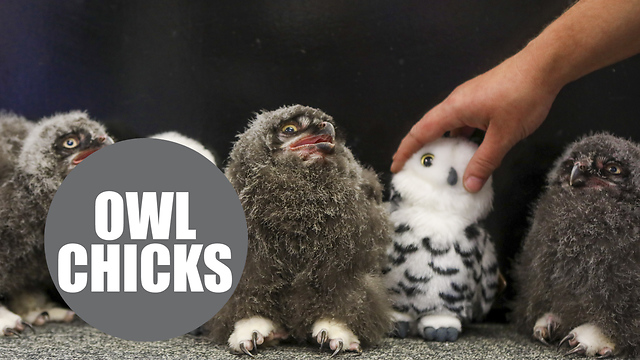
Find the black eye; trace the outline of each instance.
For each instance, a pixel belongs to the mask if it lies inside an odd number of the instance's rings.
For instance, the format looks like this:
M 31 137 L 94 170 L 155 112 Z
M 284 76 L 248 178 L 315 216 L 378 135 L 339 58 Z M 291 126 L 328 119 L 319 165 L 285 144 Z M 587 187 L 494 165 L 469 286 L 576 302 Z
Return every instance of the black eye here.
M 422 165 L 426 167 L 430 167 L 432 165 L 435 158 L 435 156 L 434 155 L 429 153 L 422 156 L 421 161 Z

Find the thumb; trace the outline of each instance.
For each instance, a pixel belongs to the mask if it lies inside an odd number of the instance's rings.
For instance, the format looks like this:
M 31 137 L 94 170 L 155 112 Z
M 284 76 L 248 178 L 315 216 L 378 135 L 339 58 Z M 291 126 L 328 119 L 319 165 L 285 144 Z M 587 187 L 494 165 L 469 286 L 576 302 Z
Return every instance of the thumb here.
M 504 157 L 513 145 L 505 141 L 505 138 L 500 138 L 492 131 L 487 131 L 484 140 L 468 163 L 463 179 L 463 183 L 465 188 L 468 192 L 475 193 L 481 190 L 484 185 L 495 169 L 499 167 Z

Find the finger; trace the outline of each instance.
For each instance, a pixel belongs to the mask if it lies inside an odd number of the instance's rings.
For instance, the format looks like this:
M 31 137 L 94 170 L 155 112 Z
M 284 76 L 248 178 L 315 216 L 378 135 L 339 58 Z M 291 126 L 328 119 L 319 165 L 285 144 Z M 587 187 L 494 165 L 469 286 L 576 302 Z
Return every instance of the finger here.
M 506 137 L 499 134 L 489 129 L 486 134 L 484 140 L 470 160 L 465 172 L 463 179 L 464 186 L 469 192 L 474 193 L 480 191 L 494 170 L 498 168 L 507 152 L 514 146 L 508 141 Z
M 472 127 L 468 127 L 466 126 L 464 127 L 450 130 L 450 137 L 459 137 L 470 138 L 477 129 Z
M 403 139 L 393 157 L 393 162 L 391 168 L 391 172 L 395 173 L 401 170 L 405 163 L 412 155 L 426 144 L 439 138 L 447 131 L 458 128 L 457 124 L 453 124 L 450 116 L 442 105 L 438 105 L 430 111 L 420 120 L 415 124 L 407 135 Z

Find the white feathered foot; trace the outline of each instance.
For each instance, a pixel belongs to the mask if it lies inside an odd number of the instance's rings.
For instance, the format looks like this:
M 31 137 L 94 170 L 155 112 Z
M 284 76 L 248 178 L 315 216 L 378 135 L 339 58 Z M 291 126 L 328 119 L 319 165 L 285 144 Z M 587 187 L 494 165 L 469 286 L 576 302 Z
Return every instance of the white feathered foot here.
M 598 358 L 603 358 L 612 357 L 615 352 L 615 345 L 612 340 L 607 337 L 596 325 L 586 323 L 575 328 L 565 337 L 561 341 L 558 346 L 559 349 L 566 341 L 573 348 L 564 355 L 579 354 L 591 357 L 598 356 Z
M 22 331 L 27 327 L 32 329 L 30 324 L 26 322 L 18 315 L 12 312 L 4 306 L 0 305 L 0 336 L 19 336 Z
M 232 352 L 242 354 L 242 353 L 254 357 L 257 353 L 257 347 L 264 344 L 272 344 L 276 342 L 280 339 L 285 339 L 289 336 L 285 331 L 279 328 L 270 320 L 266 318 L 258 316 L 243 319 L 235 323 L 234 330 L 228 340 L 228 344 Z
M 359 340 L 355 334 L 349 329 L 345 323 L 339 321 L 327 319 L 321 319 L 316 321 L 312 329 L 312 335 L 320 345 L 321 351 L 324 345 L 327 341 L 330 349 L 334 351 L 331 357 L 335 356 L 342 351 L 352 351 L 360 353 L 362 352 Z
M 28 323 L 35 325 L 42 325 L 48 322 L 70 322 L 74 319 L 75 313 L 67 308 L 63 308 L 61 305 L 54 302 L 43 292 L 34 291 L 23 292 L 13 297 L 7 305 Z

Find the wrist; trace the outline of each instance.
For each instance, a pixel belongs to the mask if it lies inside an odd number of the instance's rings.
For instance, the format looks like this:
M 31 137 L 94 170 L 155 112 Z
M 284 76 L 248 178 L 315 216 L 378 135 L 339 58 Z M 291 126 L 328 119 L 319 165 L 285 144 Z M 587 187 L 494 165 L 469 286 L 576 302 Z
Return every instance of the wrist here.
M 555 95 L 568 83 L 574 80 L 569 69 L 564 68 L 566 64 L 560 52 L 541 43 L 539 39 L 535 39 L 530 42 L 522 50 L 512 57 L 516 67 L 521 76 L 531 83 L 539 90 L 549 94 Z

